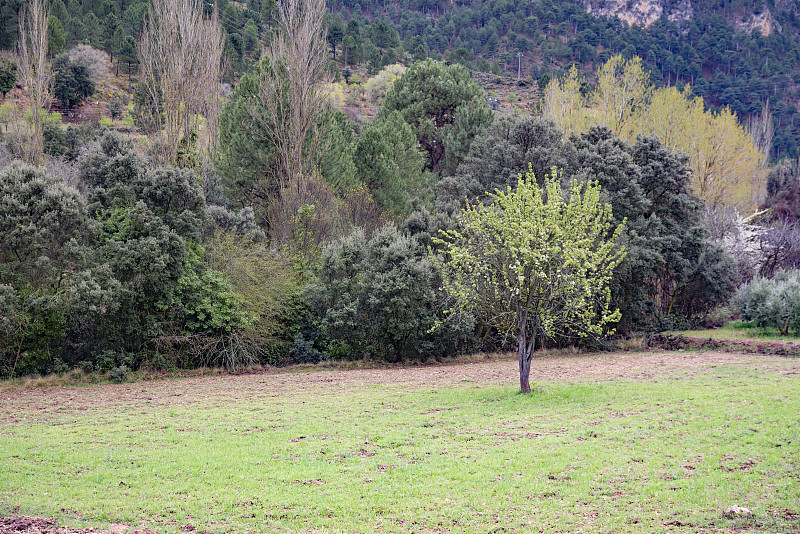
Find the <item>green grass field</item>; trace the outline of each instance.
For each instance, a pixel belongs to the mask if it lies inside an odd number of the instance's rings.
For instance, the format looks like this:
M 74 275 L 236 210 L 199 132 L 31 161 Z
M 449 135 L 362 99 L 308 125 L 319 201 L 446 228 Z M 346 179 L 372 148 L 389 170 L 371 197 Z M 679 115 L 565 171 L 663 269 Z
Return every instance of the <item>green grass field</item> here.
M 723 326 L 715 329 L 694 330 L 676 331 L 671 333 L 682 334 L 689 337 L 721 339 L 722 340 L 755 340 L 762 341 L 766 340 L 795 342 L 800 341 L 800 337 L 796 336 L 781 336 L 777 328 L 767 327 L 757 327 L 751 322 L 737 321 L 733 321 Z
M 150 527 L 158 531 L 261 532 L 731 532 L 750 528 L 771 532 L 800 531 L 800 361 L 753 355 L 643 353 L 545 358 L 534 363 L 535 392 L 526 396 L 517 393 L 514 360 L 406 369 L 288 373 L 39 390 L 0 390 L 0 511 L 59 518 L 65 525 L 106 527 L 111 523 Z M 751 509 L 754 515 L 747 519 L 724 519 L 721 512 L 733 503 Z

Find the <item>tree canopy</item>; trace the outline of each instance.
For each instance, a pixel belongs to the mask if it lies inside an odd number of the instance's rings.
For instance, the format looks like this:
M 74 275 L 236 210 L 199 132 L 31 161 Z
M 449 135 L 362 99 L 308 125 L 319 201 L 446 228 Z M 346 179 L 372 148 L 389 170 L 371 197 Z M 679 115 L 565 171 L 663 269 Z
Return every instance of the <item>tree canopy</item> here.
M 545 179 L 544 190 L 540 189 L 532 172 L 519 176 L 517 186 L 490 194 L 491 205 L 468 205 L 462 212 L 458 229 L 444 232 L 443 238 L 435 238 L 450 259 L 440 262 L 446 290 L 455 297 L 460 308 L 470 310 L 501 331 L 517 337 L 521 392 L 530 392 L 529 376 L 531 361 L 537 343 L 560 334 L 576 337 L 601 336 L 607 332 L 606 328 L 620 319 L 619 309 L 611 309 L 610 285 L 614 269 L 624 258 L 624 250 L 615 244 L 625 224 L 613 227 L 611 206 L 601 201 L 601 188 L 595 183 L 582 183 L 574 179 L 567 195 L 562 190 L 560 177 L 555 167 Z
M 464 156 L 474 136 L 491 123 L 493 116 L 490 108 L 484 99 L 483 91 L 471 77 L 469 71 L 461 65 L 446 66 L 440 62 L 429 59 L 415 64 L 396 80 L 386 95 L 379 117 L 385 116 L 397 111 L 411 127 L 421 147 L 427 154 L 426 168 L 439 174 L 448 169 L 452 171 Z

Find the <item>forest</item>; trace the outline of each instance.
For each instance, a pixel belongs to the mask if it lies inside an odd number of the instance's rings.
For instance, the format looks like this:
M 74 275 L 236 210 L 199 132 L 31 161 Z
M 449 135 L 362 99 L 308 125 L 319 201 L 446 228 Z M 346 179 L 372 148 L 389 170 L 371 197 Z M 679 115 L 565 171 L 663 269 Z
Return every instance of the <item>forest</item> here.
M 0 47 L 11 50 L 0 62 L 2 145 L 0 168 L 0 377 L 79 371 L 122 379 L 137 369 L 236 368 L 333 360 L 426 361 L 467 353 L 519 349 L 521 362 L 545 346 L 607 347 L 628 335 L 725 321 L 740 313 L 779 323 L 800 308 L 797 278 L 786 274 L 800 262 L 797 90 L 800 81 L 797 13 L 773 8 L 782 32 L 742 34 L 710 3 L 682 26 L 662 18 L 646 28 L 588 15 L 575 2 L 485 2 L 406 5 L 287 0 L 278 4 L 157 0 L 151 2 L 2 1 Z M 508 92 L 501 106 L 476 80 L 482 72 L 538 96 L 533 111 L 514 105 Z M 786 279 L 781 290 L 752 289 Z M 577 218 L 594 226 L 568 227 Z
M 800 99 L 800 15 L 792 2 L 743 0 L 706 2 L 689 2 L 692 16 L 671 22 L 665 15 L 646 27 L 612 18 L 590 15 L 577 0 L 437 2 L 421 1 L 395 2 L 335 0 L 328 3 L 327 40 L 343 74 L 347 68 L 364 67 L 371 75 L 407 56 L 409 60 L 434 59 L 463 64 L 474 70 L 500 75 L 512 74 L 544 88 L 550 79 L 562 75 L 575 63 L 588 79 L 611 57 L 620 54 L 627 59 L 640 56 L 655 85 L 683 87 L 687 82 L 713 112 L 728 107 L 743 120 L 759 115 L 768 100 L 774 131 L 770 153 L 774 161 L 800 156 L 800 127 L 797 104 Z M 53 0 L 48 24 L 49 52 L 52 57 L 79 44 L 89 45 L 121 60 L 115 68 L 133 72 L 139 67 L 136 46 L 148 5 L 145 0 Z M 232 82 L 255 67 L 274 30 L 277 11 L 275 0 L 252 0 L 244 3 L 221 0 L 216 3 L 225 33 L 225 81 Z M 1 0 L 0 5 L 0 49 L 12 50 L 17 39 L 18 13 L 24 0 Z M 767 34 L 741 27 L 743 19 L 768 14 L 776 30 Z M 205 10 L 210 13 L 212 3 L 206 1 Z

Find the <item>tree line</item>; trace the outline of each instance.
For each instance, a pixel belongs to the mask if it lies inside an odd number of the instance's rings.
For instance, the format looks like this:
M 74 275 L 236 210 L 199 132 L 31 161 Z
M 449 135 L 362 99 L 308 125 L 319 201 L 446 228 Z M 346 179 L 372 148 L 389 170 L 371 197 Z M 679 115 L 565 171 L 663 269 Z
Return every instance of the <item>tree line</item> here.
M 744 267 L 710 228 L 705 193 L 695 181 L 699 163 L 659 132 L 641 129 L 640 115 L 658 102 L 639 62 L 613 58 L 601 69 L 588 108 L 583 101 L 560 114 L 580 121 L 555 123 L 552 114 L 497 115 L 465 66 L 424 59 L 384 79 L 387 88 L 375 120 L 357 125 L 332 104 L 322 2 L 291 0 L 279 5 L 272 46 L 217 111 L 203 95 L 222 81 L 220 54 L 195 59 L 191 45 L 182 58 L 158 52 L 164 32 L 144 33 L 138 51 L 144 74 L 141 106 L 151 113 L 140 127 L 150 135 L 144 151 L 119 133 L 95 131 L 75 139 L 82 146 L 66 172 L 41 155 L 45 148 L 8 143 L 5 148 L 36 166 L 14 163 L 0 171 L 4 219 L 0 223 L 0 367 L 4 376 L 82 368 L 123 374 L 142 366 L 167 367 L 228 366 L 368 358 L 396 361 L 445 357 L 459 352 L 506 349 L 518 341 L 522 366 L 538 347 L 576 343 L 601 347 L 607 334 L 657 330 L 702 321 L 734 292 Z M 517 320 L 497 322 L 458 281 L 478 264 L 458 264 L 459 250 L 486 252 L 505 242 L 498 213 L 512 214 L 520 206 L 547 216 L 511 219 L 525 228 L 504 249 L 521 255 L 494 258 L 510 268 L 507 280 L 536 281 L 526 288 L 563 288 L 554 308 L 549 296 L 526 289 L 541 313 L 516 312 Z M 183 6 L 174 19 L 176 34 L 221 36 L 218 11 L 206 13 L 199 2 L 153 3 L 153 10 Z M 792 177 L 777 169 L 768 176 L 768 202 L 786 202 Z M 587 231 L 585 249 L 570 245 L 568 222 L 596 221 Z M 173 80 L 167 69 L 183 63 L 202 69 L 195 75 Z M 575 74 L 551 81 L 552 94 L 568 93 Z M 721 208 L 746 208 L 734 194 L 718 198 Z M 151 10 L 146 27 L 171 20 Z M 760 153 L 752 137 L 738 154 Z M 477 250 L 467 236 L 481 226 Z M 535 241 L 536 232 L 565 238 Z M 565 283 L 542 283 L 552 275 Z M 701 105 L 695 118 L 708 114 Z

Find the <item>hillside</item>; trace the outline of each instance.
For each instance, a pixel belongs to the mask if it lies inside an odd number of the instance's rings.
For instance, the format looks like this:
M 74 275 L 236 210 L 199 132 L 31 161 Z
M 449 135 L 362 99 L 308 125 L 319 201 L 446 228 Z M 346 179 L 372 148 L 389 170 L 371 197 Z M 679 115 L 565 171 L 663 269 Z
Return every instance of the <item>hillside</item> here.
M 642 56 L 655 84 L 666 86 L 691 84 L 696 95 L 703 96 L 711 109 L 728 106 L 744 119 L 759 114 L 768 100 L 775 128 L 772 152 L 774 159 L 797 156 L 800 143 L 800 122 L 797 117 L 800 98 L 800 20 L 795 2 L 773 2 L 766 8 L 748 0 L 729 2 L 691 2 L 687 0 L 581 0 L 539 0 L 531 3 L 520 0 L 494 0 L 450 3 L 413 1 L 405 5 L 370 1 L 334 0 L 328 6 L 346 23 L 340 41 L 345 49 L 337 58 L 365 62 L 374 70 L 397 59 L 398 49 L 416 58 L 427 56 L 466 64 L 475 70 L 522 77 L 531 76 L 541 86 L 575 62 L 590 80 L 597 67 L 614 54 Z
M 469 1 L 409 0 L 401 3 L 373 0 L 330 0 L 328 26 L 331 52 L 341 71 L 352 66 L 372 74 L 397 60 L 407 63 L 427 57 L 465 64 L 475 71 L 495 75 L 480 79 L 493 81 L 499 75 L 532 79 L 540 88 L 575 62 L 590 82 L 598 67 L 614 54 L 642 57 L 656 87 L 691 84 L 694 94 L 702 96 L 713 111 L 727 105 L 745 121 L 760 114 L 768 101 L 774 125 L 772 159 L 800 156 L 800 8 L 793 0 L 710 0 L 473 0 Z M 135 45 L 147 7 L 146 0 L 52 0 L 50 38 L 52 55 L 84 42 L 109 53 L 127 68 L 136 68 Z M 271 34 L 275 13 L 275 0 L 217 1 L 226 33 L 227 81 L 234 81 L 251 68 Z M 24 0 L 0 0 L 0 49 L 11 49 L 16 39 L 17 13 Z M 507 79 L 500 90 L 518 96 Z M 534 94 L 524 102 L 521 107 L 530 107 Z

